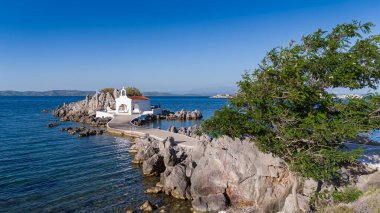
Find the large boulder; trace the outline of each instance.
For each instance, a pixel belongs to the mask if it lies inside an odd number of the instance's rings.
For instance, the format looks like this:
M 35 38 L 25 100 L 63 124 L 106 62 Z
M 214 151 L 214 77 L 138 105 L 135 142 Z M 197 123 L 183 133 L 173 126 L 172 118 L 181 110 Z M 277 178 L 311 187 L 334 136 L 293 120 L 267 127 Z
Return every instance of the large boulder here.
M 160 154 L 156 154 L 151 157 L 143 162 L 142 171 L 143 169 L 143 174 L 148 176 L 152 175 L 156 175 L 161 173 L 165 171 L 164 157 Z
M 143 146 L 141 149 L 140 148 L 132 161 L 132 163 L 136 163 L 137 164 L 142 163 L 146 160 L 147 160 L 159 152 L 160 151 L 156 148 L 148 145 L 149 146 Z
M 159 151 L 162 156 L 163 156 L 164 165 L 167 167 L 169 167 L 174 166 L 180 162 L 180 160 L 177 156 L 177 152 L 175 148 L 176 145 L 173 137 L 169 137 L 164 140 L 165 141 L 159 142 Z
M 166 194 L 171 195 L 176 198 L 179 199 L 191 199 L 190 190 L 190 181 L 189 177 L 186 176 L 186 166 L 183 164 L 177 164 L 177 165 L 171 168 L 164 172 L 162 177 L 160 178 L 163 178 L 163 190 Z
M 190 180 L 191 184 L 191 195 L 193 199 L 193 209 L 200 211 L 217 211 L 223 209 L 230 204 L 235 207 L 244 206 L 256 206 L 263 210 L 280 211 L 282 208 L 291 190 L 293 183 L 289 173 L 284 163 L 280 158 L 276 158 L 271 155 L 260 152 L 254 144 L 248 140 L 234 140 L 230 138 L 224 137 L 210 142 L 205 142 L 199 143 L 192 153 L 192 159 L 199 159 L 194 161 L 196 165 L 192 172 Z

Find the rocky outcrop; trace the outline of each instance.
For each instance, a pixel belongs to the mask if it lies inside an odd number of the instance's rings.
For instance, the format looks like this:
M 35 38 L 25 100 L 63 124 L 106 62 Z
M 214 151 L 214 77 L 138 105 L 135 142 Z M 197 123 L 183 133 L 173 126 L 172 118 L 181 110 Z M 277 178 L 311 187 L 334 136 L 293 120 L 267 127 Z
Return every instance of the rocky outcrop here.
M 58 126 L 58 124 L 56 123 L 50 123 L 47 125 L 49 128 Z
M 110 119 L 108 118 L 96 118 L 95 115 L 97 110 L 103 110 L 109 108 L 115 108 L 115 95 L 118 95 L 118 91 L 115 89 L 114 94 L 106 93 L 98 93 L 92 96 L 88 96 L 83 100 L 75 102 L 69 104 L 65 104 L 53 110 L 53 116 L 61 117 L 60 121 L 72 121 L 89 124 L 92 126 L 103 127 L 107 124 Z
M 272 212 L 279 211 L 289 212 L 297 208 L 293 205 L 292 188 L 296 187 L 295 195 L 299 198 L 301 205 L 303 200 L 302 188 L 295 184 L 294 178 L 286 168 L 285 163 L 280 159 L 259 151 L 255 145 L 248 140 L 234 140 L 226 137 L 211 141 L 205 140 L 201 141 L 191 150 L 187 150 L 178 146 L 171 137 L 161 141 L 149 138 L 137 140 L 135 144 L 131 146 L 131 150 L 138 150 L 133 162 L 143 163 L 143 174 L 148 175 L 160 175 L 160 182 L 154 187 L 148 189 L 146 193 L 157 193 L 161 192 L 179 199 L 191 199 L 195 211 L 219 211 L 230 207 L 239 208 L 249 206 Z
M 225 137 L 213 141 L 209 143 L 200 144 L 193 152 L 193 159 L 198 159 L 194 157 L 199 155 L 199 160 L 196 161 L 196 166 L 191 177 L 191 193 L 193 200 L 193 208 L 200 211 L 215 211 L 220 210 L 230 205 L 234 207 L 243 206 L 256 206 L 263 210 L 277 211 L 281 210 L 286 199 L 289 194 L 293 184 L 292 178 L 284 163 L 281 159 L 272 157 L 271 155 L 260 152 L 254 144 L 247 140 L 234 140 Z
M 199 140 L 200 132 L 201 134 L 199 127 L 197 125 L 193 125 L 193 126 L 187 128 L 185 127 L 181 127 L 177 129 L 176 127 L 171 125 L 167 130 L 167 131 L 175 133 L 177 133 L 189 136 L 189 137 L 198 138 Z
M 164 119 L 171 120 L 197 120 L 202 118 L 203 117 L 202 113 L 198 110 L 190 111 L 183 110 L 172 113 L 170 113 L 164 117 L 166 118 Z
M 66 131 L 71 135 L 75 135 L 77 132 L 79 138 L 92 136 L 95 135 L 102 135 L 104 132 L 104 130 L 100 129 L 93 129 L 87 128 L 83 126 L 79 127 L 71 127 L 61 128 L 61 131 Z

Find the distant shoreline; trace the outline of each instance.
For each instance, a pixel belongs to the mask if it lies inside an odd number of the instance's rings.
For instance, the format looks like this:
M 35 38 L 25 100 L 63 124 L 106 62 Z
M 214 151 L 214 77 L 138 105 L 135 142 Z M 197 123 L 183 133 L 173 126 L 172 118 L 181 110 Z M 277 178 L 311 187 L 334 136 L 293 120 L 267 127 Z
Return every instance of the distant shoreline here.
M 97 92 L 93 91 L 89 91 L 71 90 L 61 90 L 39 91 L 20 91 L 7 90 L 3 91 L 0 91 L 0 97 L 9 97 L 14 96 L 25 97 L 29 97 L 33 96 L 37 97 L 41 97 L 48 96 L 46 97 L 61 96 L 82 96 L 93 95 Z M 185 97 L 209 97 L 209 95 L 207 94 L 178 94 L 163 92 L 143 92 L 144 97 L 145 96 L 164 96 L 168 97 L 173 96 L 173 97 L 178 96 Z

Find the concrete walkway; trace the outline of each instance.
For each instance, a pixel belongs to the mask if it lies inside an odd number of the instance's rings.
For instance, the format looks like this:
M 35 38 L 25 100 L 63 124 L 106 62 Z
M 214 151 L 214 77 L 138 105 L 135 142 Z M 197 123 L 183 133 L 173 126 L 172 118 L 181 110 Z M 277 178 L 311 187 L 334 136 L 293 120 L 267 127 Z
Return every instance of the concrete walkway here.
M 193 148 L 198 140 L 194 138 L 184 135 L 163 130 L 151 128 L 133 126 L 130 122 L 139 115 L 116 115 L 107 125 L 107 130 L 111 133 L 116 134 L 133 137 L 144 137 L 149 136 L 154 138 L 158 140 L 163 140 L 170 136 L 173 137 L 175 142 L 180 146 L 186 148 Z

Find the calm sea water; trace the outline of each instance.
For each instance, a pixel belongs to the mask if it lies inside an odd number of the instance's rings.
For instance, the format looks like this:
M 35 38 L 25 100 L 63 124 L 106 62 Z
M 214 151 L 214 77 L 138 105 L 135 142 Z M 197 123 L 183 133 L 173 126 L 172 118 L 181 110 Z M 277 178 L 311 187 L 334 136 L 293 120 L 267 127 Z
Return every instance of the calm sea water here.
M 96 136 L 80 139 L 59 130 L 60 127 L 80 125 L 72 122 L 61 123 L 58 128 L 47 128 L 47 124 L 58 120 L 49 113 L 41 113 L 42 109 L 52 109 L 59 105 L 83 99 L 83 97 L 0 97 L 0 212 L 89 212 L 123 212 L 127 209 L 132 209 L 148 199 L 171 207 L 173 212 L 186 211 L 190 204 L 189 202 L 176 200 L 164 195 L 147 195 L 143 193 L 146 188 L 152 186 L 159 180 L 155 177 L 144 178 L 140 168 L 130 163 L 134 155 L 128 154 L 129 139 L 116 137 L 109 135 Z M 210 99 L 206 97 L 152 97 L 152 103 L 174 111 L 183 109 L 188 110 L 200 109 L 204 115 L 205 119 L 211 116 L 214 110 L 218 109 L 226 103 L 226 99 Z M 154 125 L 156 127 L 167 128 L 170 124 L 189 126 L 198 122 L 170 123 L 161 122 Z

